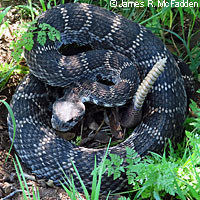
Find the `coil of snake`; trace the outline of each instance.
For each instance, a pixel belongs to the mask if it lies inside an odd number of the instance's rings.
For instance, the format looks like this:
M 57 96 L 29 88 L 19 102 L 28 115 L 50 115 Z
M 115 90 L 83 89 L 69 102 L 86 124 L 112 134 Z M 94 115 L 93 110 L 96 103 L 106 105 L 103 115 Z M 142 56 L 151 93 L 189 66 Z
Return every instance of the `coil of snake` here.
M 92 178 L 91 174 L 94 164 L 95 155 L 98 163 L 101 161 L 106 149 L 89 149 L 77 146 L 57 136 L 54 129 L 57 125 L 55 119 L 51 119 L 53 104 L 59 102 L 60 87 L 75 86 L 77 91 L 78 86 L 83 87 L 86 91 L 82 100 L 106 106 L 117 106 L 122 105 L 135 94 L 140 80 L 144 79 L 155 64 L 161 59 L 166 59 L 165 69 L 158 78 L 149 92 L 142 107 L 142 119 L 134 129 L 132 135 L 122 143 L 109 149 L 109 152 L 125 157 L 127 146 L 131 147 L 141 156 L 145 155 L 150 151 L 159 152 L 163 149 L 166 139 L 177 139 L 183 130 L 183 125 L 187 104 L 187 96 L 185 91 L 184 82 L 175 59 L 159 39 L 144 27 L 109 11 L 92 5 L 74 3 L 62 4 L 45 12 L 38 19 L 38 24 L 46 23 L 56 28 L 61 34 L 61 41 L 52 41 L 47 38 L 46 44 L 42 46 L 38 43 L 35 35 L 32 51 L 25 51 L 25 57 L 31 72 L 18 87 L 12 99 L 12 104 L 17 126 L 14 146 L 21 159 L 32 171 L 37 177 L 53 180 L 55 184 L 59 184 L 63 175 L 62 168 L 67 175 L 73 174 L 77 188 L 82 188 L 73 169 L 71 161 L 75 164 L 87 188 L 91 189 Z M 127 180 L 125 175 L 114 181 L 112 177 L 108 177 L 105 173 L 102 178 L 102 192 L 116 191 L 126 187 Z M 92 50 L 72 56 L 64 56 L 58 51 L 61 46 L 74 43 L 78 45 L 89 45 Z M 82 115 L 84 107 L 77 98 L 76 93 L 69 94 L 76 97 L 72 100 L 80 103 L 72 115 L 78 113 Z M 13 135 L 13 128 L 10 117 L 8 117 L 9 134 L 12 141 Z M 114 83 L 111 87 L 97 82 L 103 78 Z M 68 97 L 69 92 L 65 93 L 64 102 Z M 92 99 L 90 96 L 95 93 Z

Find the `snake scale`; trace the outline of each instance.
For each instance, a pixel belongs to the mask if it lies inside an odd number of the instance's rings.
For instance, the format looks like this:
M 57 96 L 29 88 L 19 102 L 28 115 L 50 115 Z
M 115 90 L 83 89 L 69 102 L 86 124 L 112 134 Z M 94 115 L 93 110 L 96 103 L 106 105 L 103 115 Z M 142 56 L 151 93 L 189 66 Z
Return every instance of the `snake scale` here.
M 34 36 L 34 45 L 32 51 L 25 51 L 25 56 L 31 72 L 18 87 L 13 97 L 11 105 L 15 116 L 17 129 L 14 144 L 16 150 L 21 159 L 32 171 L 37 177 L 49 179 L 53 180 L 55 184 L 59 184 L 60 179 L 62 182 L 63 169 L 67 175 L 73 174 L 77 188 L 80 189 L 80 184 L 72 166 L 71 161 L 75 164 L 87 188 L 91 189 L 92 178 L 91 173 L 93 169 L 95 156 L 99 164 L 105 152 L 105 149 L 90 149 L 77 146 L 57 136 L 51 125 L 50 115 L 52 105 L 60 91 L 60 86 L 64 87 L 66 80 L 73 82 L 80 75 L 89 76 L 88 68 L 91 55 L 86 58 L 80 56 L 70 60 L 70 57 L 61 55 L 57 50 L 64 44 L 88 45 L 93 49 L 100 52 L 104 57 L 104 49 L 106 52 L 113 51 L 125 56 L 135 64 L 139 73 L 139 77 L 142 81 L 156 62 L 162 58 L 167 58 L 167 60 L 164 72 L 160 75 L 147 97 L 143 106 L 142 120 L 134 129 L 131 135 L 125 141 L 118 145 L 110 148 L 109 152 L 125 157 L 126 153 L 126 147 L 128 146 L 135 150 L 140 156 L 146 155 L 149 151 L 156 152 L 162 151 L 165 143 L 169 138 L 173 140 L 179 137 L 183 130 L 183 126 L 187 105 L 187 97 L 184 85 L 184 81 L 181 75 L 180 70 L 174 58 L 162 42 L 150 31 L 144 27 L 138 24 L 126 19 L 119 15 L 93 5 L 73 3 L 69 3 L 64 5 L 60 5 L 49 10 L 42 14 L 38 19 L 38 23 L 47 23 L 56 28 L 61 34 L 61 41 L 54 42 L 47 39 L 45 46 L 40 46 Z M 125 175 L 114 181 L 112 177 L 108 177 L 105 173 L 102 178 L 101 192 L 116 191 L 126 187 L 127 180 Z M 13 127 L 9 116 L 8 121 L 9 133 L 11 141 L 13 137 Z M 76 69 L 69 66 L 68 62 L 77 62 L 80 67 Z M 96 56 L 97 66 L 101 59 L 101 56 Z M 53 67 L 58 66 L 57 70 Z M 132 72 L 129 70 L 130 77 Z

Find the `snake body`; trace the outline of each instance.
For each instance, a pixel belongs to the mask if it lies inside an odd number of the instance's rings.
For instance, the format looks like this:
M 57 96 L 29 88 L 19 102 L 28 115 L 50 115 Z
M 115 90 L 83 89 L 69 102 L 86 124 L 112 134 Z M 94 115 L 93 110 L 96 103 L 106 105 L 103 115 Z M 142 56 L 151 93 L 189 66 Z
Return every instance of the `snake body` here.
M 55 7 L 42 14 L 38 19 L 38 24 L 43 23 L 47 23 L 59 30 L 61 34 L 61 41 L 54 42 L 48 39 L 45 45 L 41 46 L 34 36 L 34 45 L 31 51 L 25 51 L 25 57 L 32 73 L 27 76 L 17 89 L 12 100 L 12 106 L 15 116 L 17 129 L 14 144 L 16 150 L 21 159 L 32 171 L 37 177 L 41 178 L 52 179 L 57 185 L 62 178 L 63 174 L 61 167 L 67 175 L 73 174 L 77 188 L 80 189 L 80 184 L 72 166 L 71 160 L 74 163 L 88 189 L 91 189 L 92 178 L 91 173 L 93 169 L 95 157 L 99 163 L 104 155 L 106 149 L 90 149 L 76 146 L 65 140 L 57 136 L 51 125 L 51 110 L 53 103 L 59 95 L 60 87 L 65 87 L 67 81 L 72 82 L 83 79 L 88 75 L 89 76 L 88 68 L 95 71 L 97 69 L 91 67 L 90 61 L 91 57 L 87 52 L 75 57 L 63 56 L 57 50 L 63 45 L 75 43 L 79 45 L 88 45 L 93 49 L 97 51 L 105 50 L 106 52 L 111 51 L 125 56 L 136 66 L 139 73 L 139 77 L 142 81 L 149 71 L 150 71 L 157 61 L 163 58 L 167 58 L 165 69 L 163 73 L 161 74 L 148 94 L 142 109 L 143 113 L 143 117 L 141 122 L 136 127 L 129 138 L 122 143 L 109 149 L 109 153 L 119 154 L 122 158 L 126 156 L 126 147 L 128 146 L 133 149 L 141 156 L 146 155 L 149 151 L 156 152 L 162 151 L 165 143 L 169 138 L 174 140 L 180 137 L 183 127 L 187 104 L 187 96 L 185 91 L 184 82 L 176 62 L 171 54 L 160 40 L 151 32 L 142 26 L 104 9 L 92 5 L 73 3 L 69 3 Z M 105 173 L 102 178 L 102 192 L 116 191 L 125 187 L 127 180 L 125 175 L 114 181 L 112 177 L 108 177 Z M 12 141 L 13 136 L 13 128 L 10 117 L 8 118 L 9 134 Z M 74 68 L 70 68 L 70 62 L 80 67 Z M 96 62 L 100 62 L 97 55 Z M 128 74 L 133 73 L 128 70 Z

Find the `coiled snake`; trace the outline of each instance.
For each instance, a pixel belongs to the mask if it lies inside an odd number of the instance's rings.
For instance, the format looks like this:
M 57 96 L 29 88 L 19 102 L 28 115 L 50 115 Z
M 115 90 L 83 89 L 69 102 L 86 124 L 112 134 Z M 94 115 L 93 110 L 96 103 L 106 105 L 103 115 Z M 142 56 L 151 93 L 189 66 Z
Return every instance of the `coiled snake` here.
M 147 97 L 143 106 L 143 116 L 142 120 L 133 131 L 132 135 L 122 143 L 117 146 L 110 148 L 109 152 L 125 157 L 126 153 L 126 146 L 129 146 L 142 156 L 146 154 L 150 151 L 159 152 L 163 149 L 165 141 L 169 138 L 174 139 L 180 136 L 183 129 L 183 125 L 187 104 L 187 99 L 183 80 L 179 69 L 176 62 L 171 54 L 159 39 L 144 27 L 109 11 L 92 5 L 73 3 L 57 6 L 41 15 L 38 19 L 38 23 L 47 23 L 59 30 L 61 34 L 61 41 L 54 42 L 48 39 L 44 46 L 39 45 L 35 35 L 33 49 L 30 51 L 25 51 L 25 57 L 30 68 L 31 73 L 24 80 L 18 88 L 15 93 L 12 100 L 12 106 L 16 121 L 17 128 L 14 143 L 15 148 L 22 161 L 28 166 L 37 177 L 41 178 L 52 179 L 57 185 L 62 178 L 63 173 L 60 167 L 64 170 L 67 175 L 71 174 L 75 174 L 72 166 L 71 161 L 75 164 L 86 186 L 90 189 L 92 180 L 91 173 L 93 169 L 95 155 L 99 164 L 105 152 L 105 149 L 89 149 L 77 146 L 57 136 L 51 124 L 51 108 L 59 93 L 59 86 L 66 87 L 66 81 L 73 83 L 79 80 L 85 79 L 85 76 L 92 76 L 90 72 L 101 74 L 105 69 L 96 72 L 96 66 L 109 59 L 113 66 L 120 64 L 121 57 L 117 58 L 119 54 L 126 57 L 136 66 L 141 80 L 146 76 L 156 62 L 162 58 L 167 58 L 167 60 L 164 72 L 160 75 Z M 79 45 L 88 45 L 97 52 L 95 54 L 86 52 L 73 57 L 61 55 L 57 49 L 64 44 L 71 44 L 75 43 Z M 107 192 L 108 190 L 115 191 L 125 187 L 126 178 L 124 176 L 117 180 L 113 181 L 112 177 L 108 177 L 104 174 L 102 180 L 102 191 Z M 13 131 L 11 120 L 12 119 L 8 118 L 9 134 L 12 141 Z M 127 72 L 128 76 L 136 76 L 138 72 L 132 72 L 129 67 Z M 112 61 L 112 56 L 105 57 L 106 52 L 113 52 L 113 58 L 116 57 L 116 61 Z M 76 176 L 74 175 L 76 187 L 80 188 L 79 182 Z M 112 73 L 118 74 L 119 69 L 116 67 Z M 134 84 L 138 83 L 138 79 L 135 78 Z M 119 95 L 125 95 L 120 90 Z M 110 73 L 110 69 L 109 63 L 107 68 Z M 103 94 L 100 94 L 99 101 Z M 125 87 L 121 85 L 123 91 Z M 132 95 L 135 92 L 133 88 Z

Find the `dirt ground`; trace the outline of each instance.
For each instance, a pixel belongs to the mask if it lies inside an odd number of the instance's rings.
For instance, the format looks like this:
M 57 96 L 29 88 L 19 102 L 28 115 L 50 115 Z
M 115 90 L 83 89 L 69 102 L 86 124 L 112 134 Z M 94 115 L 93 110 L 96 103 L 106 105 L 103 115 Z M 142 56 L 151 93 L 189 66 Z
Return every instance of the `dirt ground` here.
M 8 135 L 7 124 L 7 118 L 8 112 L 6 108 L 3 104 L 0 104 L 0 199 L 14 199 L 18 200 L 23 199 L 19 183 L 13 163 L 13 159 L 15 154 L 14 148 L 11 152 L 11 156 L 10 154 L 8 157 L 8 153 L 11 143 Z M 35 188 L 38 188 L 40 195 L 40 199 L 56 200 L 60 200 L 69 199 L 63 189 L 59 187 L 53 186 L 48 186 L 44 180 L 38 180 L 32 175 L 31 171 L 22 164 L 23 170 L 26 176 L 28 185 L 31 192 L 32 192 L 32 186 L 35 186 Z M 11 60 L 11 50 L 9 49 L 9 45 L 13 38 L 12 32 L 14 31 L 19 23 L 20 16 L 16 9 L 11 9 L 7 17 L 12 25 L 7 32 L 0 36 L 0 63 L 9 63 Z M 19 78 L 17 75 L 11 78 L 8 83 L 4 90 L 0 92 L 0 99 L 4 99 L 9 103 L 14 92 Z M 7 6 L 8 1 L 1 1 L 5 4 L 0 3 L 0 7 Z M 17 3 L 21 3 L 23 1 L 9 1 L 9 4 Z M 190 42 L 193 44 L 198 40 L 195 38 Z M 8 158 L 7 163 L 5 160 L 7 156 Z M 200 98 L 198 95 L 199 100 L 200 102 Z

